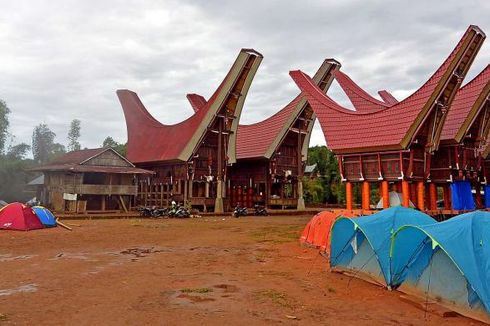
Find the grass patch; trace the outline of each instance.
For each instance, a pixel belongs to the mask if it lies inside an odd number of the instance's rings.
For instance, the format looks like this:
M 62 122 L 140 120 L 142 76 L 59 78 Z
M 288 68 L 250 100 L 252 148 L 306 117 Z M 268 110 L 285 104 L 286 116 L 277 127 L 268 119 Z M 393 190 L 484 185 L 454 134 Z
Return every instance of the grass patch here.
M 328 287 L 328 289 L 327 289 L 329 293 L 336 293 L 336 290 L 334 288 Z
M 276 244 L 297 241 L 300 235 L 300 227 L 292 225 L 294 226 L 287 226 L 267 227 L 261 228 L 252 232 L 251 233 L 252 238 L 259 242 L 270 242 Z
M 213 292 L 213 289 L 207 288 L 184 288 L 180 290 L 183 293 L 198 293 L 203 294 L 211 292 Z
M 277 305 L 288 308 L 293 308 L 293 304 L 292 301 L 286 293 L 277 291 L 272 289 L 267 289 L 269 290 L 260 291 L 257 295 L 259 298 L 266 299 Z

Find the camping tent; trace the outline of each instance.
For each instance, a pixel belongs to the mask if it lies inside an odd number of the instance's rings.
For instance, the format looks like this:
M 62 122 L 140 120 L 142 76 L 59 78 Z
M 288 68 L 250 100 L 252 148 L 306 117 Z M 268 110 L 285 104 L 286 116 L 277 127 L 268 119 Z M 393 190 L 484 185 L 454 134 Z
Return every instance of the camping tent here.
M 45 227 L 54 227 L 57 225 L 56 220 L 53 214 L 47 208 L 40 206 L 34 206 L 33 208 L 34 212 Z
M 389 192 L 389 201 L 390 207 L 402 206 L 403 200 L 402 194 L 397 192 L 391 191 L 393 192 Z M 381 198 L 377 204 L 376 207 L 378 209 L 383 209 L 383 198 Z M 409 202 L 410 206 L 411 207 L 415 207 L 415 206 L 412 201 Z
M 353 217 L 354 215 L 350 212 L 346 212 L 336 213 L 329 211 L 322 211 L 314 216 L 308 223 L 305 227 L 301 235 L 300 240 L 302 244 L 318 248 L 323 252 L 329 253 L 330 241 L 330 231 L 333 224 L 337 218 L 341 216 L 346 217 Z
M 424 299 L 429 298 L 457 312 L 489 323 L 490 301 L 490 213 L 479 211 L 460 215 L 440 223 L 421 226 L 406 226 L 399 229 L 394 235 L 391 246 L 392 266 L 392 285 L 407 293 L 418 296 Z
M 39 229 L 43 228 L 43 225 L 39 219 L 34 213 L 32 208 L 24 205 L 20 203 L 14 202 L 0 209 L 0 229 L 21 230 L 28 230 Z
M 409 224 L 418 225 L 437 223 L 429 216 L 417 210 L 398 206 L 390 208 L 369 216 L 362 216 L 358 218 L 346 219 L 348 218 L 339 218 L 333 225 L 331 233 L 331 249 L 330 264 L 333 269 L 342 271 L 353 272 L 357 276 L 382 285 L 389 285 L 390 275 L 390 252 L 391 236 L 400 226 Z

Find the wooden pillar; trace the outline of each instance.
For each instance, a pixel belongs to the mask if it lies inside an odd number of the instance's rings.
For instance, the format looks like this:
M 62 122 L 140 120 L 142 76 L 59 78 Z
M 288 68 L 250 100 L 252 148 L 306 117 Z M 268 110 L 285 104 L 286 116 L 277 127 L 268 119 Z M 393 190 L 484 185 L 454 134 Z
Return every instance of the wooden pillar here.
M 364 181 L 362 185 L 362 209 L 368 211 L 366 210 L 370 210 L 370 186 L 368 181 Z
M 445 184 L 443 188 L 444 202 L 444 209 L 446 210 L 450 210 L 452 209 L 451 200 L 451 193 L 450 184 Z
M 417 184 L 415 182 L 411 182 L 413 183 L 410 183 L 410 199 L 416 208 L 417 206 L 418 208 L 417 197 Z
M 475 202 L 476 208 L 482 208 L 483 206 L 483 202 L 481 194 L 481 187 L 480 183 L 476 183 L 475 186 Z
M 345 190 L 346 202 L 346 209 L 351 211 L 353 209 L 352 196 L 352 183 L 347 181 L 345 184 L 346 188 Z
M 224 213 L 223 190 L 223 158 L 224 160 L 223 153 L 223 120 L 221 117 L 218 121 L 218 140 L 217 171 L 217 183 L 216 196 L 214 210 L 215 213 Z
M 417 206 L 420 211 L 425 211 L 425 188 L 424 181 L 418 181 L 417 184 Z
M 389 186 L 388 181 L 382 181 L 381 184 L 381 190 L 382 194 L 381 196 L 383 200 L 383 208 L 385 209 L 390 207 L 389 190 Z
M 429 186 L 429 209 L 432 210 L 437 210 L 437 189 L 436 184 L 432 183 L 430 183 Z
M 297 210 L 305 210 L 304 193 L 303 189 L 303 185 L 302 180 L 298 178 L 297 187 L 297 193 L 298 199 L 297 206 Z
M 404 180 L 400 183 L 402 183 L 402 206 L 405 207 L 410 207 L 410 186 L 408 182 L 409 181 Z
M 209 198 L 209 193 L 210 195 L 209 189 L 210 191 L 210 185 L 208 181 L 205 184 L 205 197 L 208 198 Z

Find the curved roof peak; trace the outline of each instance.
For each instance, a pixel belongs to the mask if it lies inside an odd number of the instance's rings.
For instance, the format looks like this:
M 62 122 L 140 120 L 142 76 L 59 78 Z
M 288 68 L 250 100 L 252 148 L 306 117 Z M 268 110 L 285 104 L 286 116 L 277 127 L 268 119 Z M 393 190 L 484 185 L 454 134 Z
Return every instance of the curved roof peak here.
M 289 72 L 292 78 L 307 97 L 309 102 L 319 119 L 328 145 L 335 153 L 352 153 L 404 149 L 408 148 L 418 135 L 423 131 L 426 138 L 426 150 L 431 153 L 438 148 L 440 135 L 445 118 L 445 113 L 449 108 L 462 80 L 466 74 L 484 40 L 485 36 L 479 28 L 470 26 L 452 52 L 432 76 L 414 93 L 402 101 L 385 109 L 367 113 L 353 112 L 341 106 L 320 91 L 308 76 L 300 71 Z
M 227 104 L 233 98 L 235 114 L 239 116 L 250 84 L 262 59 L 262 55 L 253 49 L 242 49 L 223 81 L 208 101 L 190 117 L 183 121 L 173 125 L 165 125 L 156 120 L 147 110 L 135 92 L 127 90 L 118 90 L 117 94 L 125 115 L 128 135 L 128 148 L 127 155 L 128 159 L 135 163 L 156 162 L 175 160 L 186 161 L 190 158 L 219 112 L 228 109 Z M 235 139 L 230 136 L 229 147 L 233 147 L 230 156 L 234 156 Z

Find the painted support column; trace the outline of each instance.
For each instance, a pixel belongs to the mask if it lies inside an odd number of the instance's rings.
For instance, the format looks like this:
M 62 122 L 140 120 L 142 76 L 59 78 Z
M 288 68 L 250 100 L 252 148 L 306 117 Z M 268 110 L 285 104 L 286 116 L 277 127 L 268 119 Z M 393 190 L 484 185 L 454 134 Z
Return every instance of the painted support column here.
M 382 181 L 381 185 L 383 202 L 383 208 L 385 209 L 390 207 L 389 192 L 389 185 L 388 181 Z
M 450 186 L 449 184 L 445 184 L 443 188 L 444 200 L 444 209 L 446 210 L 450 210 L 452 209 L 451 200 L 451 191 Z
M 345 183 L 346 189 L 345 188 L 346 204 L 346 209 L 351 211 L 353 209 L 352 196 L 352 184 L 351 182 L 347 182 Z
M 209 193 L 210 187 L 209 182 L 206 182 L 205 185 L 205 197 L 208 198 L 209 198 L 209 195 L 210 191 Z
M 303 188 L 303 184 L 301 179 L 298 179 L 297 187 L 298 201 L 297 206 L 297 210 L 305 210 L 304 193 Z
M 414 182 L 413 181 L 410 185 L 410 199 L 415 207 L 418 207 L 417 198 L 417 184 Z
M 417 208 L 421 211 L 425 211 L 425 188 L 424 181 L 418 181 L 417 184 Z
M 214 212 L 217 213 L 222 213 L 224 212 L 223 195 L 223 181 L 220 179 L 218 179 L 217 182 L 216 196 Z
M 402 183 L 402 206 L 405 207 L 410 207 L 410 186 L 408 182 L 409 181 L 404 180 L 400 183 Z
M 368 181 L 364 181 L 362 185 L 362 209 L 368 211 L 366 210 L 370 210 L 370 186 Z
M 437 210 L 437 189 L 436 184 L 432 183 L 430 183 L 429 186 L 429 209 L 432 210 Z
M 483 206 L 483 202 L 481 194 L 481 187 L 480 183 L 476 183 L 475 186 L 475 202 L 476 208 L 482 208 Z

